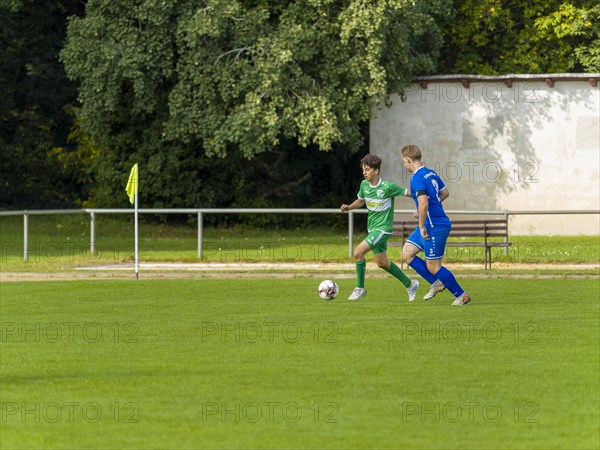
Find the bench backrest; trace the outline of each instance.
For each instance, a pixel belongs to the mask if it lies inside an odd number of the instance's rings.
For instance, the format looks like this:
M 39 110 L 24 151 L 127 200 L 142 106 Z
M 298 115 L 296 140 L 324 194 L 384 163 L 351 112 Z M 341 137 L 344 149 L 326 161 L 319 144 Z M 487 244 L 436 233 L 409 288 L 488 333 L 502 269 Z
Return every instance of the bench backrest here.
M 508 219 L 486 219 L 484 220 L 452 220 L 452 226 L 450 236 L 455 237 L 483 237 L 487 239 L 489 237 L 501 237 L 508 238 Z M 394 228 L 392 237 L 404 239 L 408 238 L 412 232 L 418 225 L 418 221 L 414 220 L 409 220 L 405 221 L 394 221 Z

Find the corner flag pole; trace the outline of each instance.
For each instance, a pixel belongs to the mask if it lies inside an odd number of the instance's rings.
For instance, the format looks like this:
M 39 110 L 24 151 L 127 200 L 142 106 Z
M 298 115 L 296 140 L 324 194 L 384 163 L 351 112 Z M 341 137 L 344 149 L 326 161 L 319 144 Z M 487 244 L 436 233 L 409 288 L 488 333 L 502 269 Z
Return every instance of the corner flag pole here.
M 139 261 L 138 228 L 138 195 L 137 191 L 135 195 L 134 214 L 134 254 L 135 268 L 136 280 L 139 280 Z
M 136 279 L 139 280 L 139 261 L 138 252 L 139 248 L 138 243 L 138 181 L 138 165 L 137 163 L 132 167 L 126 187 L 126 191 L 129 198 L 130 203 L 134 204 L 134 258 Z

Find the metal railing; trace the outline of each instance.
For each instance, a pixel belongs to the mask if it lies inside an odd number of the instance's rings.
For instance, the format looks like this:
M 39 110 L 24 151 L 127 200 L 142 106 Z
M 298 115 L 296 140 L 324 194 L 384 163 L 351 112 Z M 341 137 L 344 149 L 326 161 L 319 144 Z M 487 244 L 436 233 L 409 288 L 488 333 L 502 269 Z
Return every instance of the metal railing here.
M 367 214 L 367 209 L 357 209 L 344 214 L 337 208 L 312 209 L 294 208 L 241 208 L 237 209 L 219 208 L 167 208 L 165 209 L 138 209 L 138 214 L 196 214 L 198 219 L 197 232 L 198 240 L 197 255 L 198 259 L 202 259 L 203 253 L 203 222 L 205 214 L 339 214 L 348 216 L 348 255 L 352 258 L 354 246 L 353 238 L 354 232 L 354 214 Z M 0 211 L 0 216 L 23 216 L 23 259 L 27 263 L 29 255 L 29 215 L 37 215 L 82 214 L 90 214 L 90 252 L 93 256 L 96 252 L 96 214 L 133 214 L 133 209 L 93 209 L 45 210 Z M 513 211 L 507 210 L 493 211 L 445 210 L 448 215 L 487 215 L 502 216 L 506 218 L 517 215 L 582 215 L 593 214 L 600 215 L 600 210 L 561 210 L 545 211 L 535 210 Z M 395 214 L 412 214 L 415 209 L 396 209 Z

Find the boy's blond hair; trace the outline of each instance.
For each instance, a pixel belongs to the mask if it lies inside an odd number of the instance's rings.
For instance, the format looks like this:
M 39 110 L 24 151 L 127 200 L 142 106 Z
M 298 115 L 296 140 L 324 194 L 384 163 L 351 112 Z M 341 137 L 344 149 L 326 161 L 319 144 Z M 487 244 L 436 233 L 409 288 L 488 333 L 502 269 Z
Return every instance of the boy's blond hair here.
M 420 160 L 422 156 L 422 155 L 421 151 L 418 146 L 413 144 L 408 144 L 410 145 L 405 145 L 401 150 L 401 156 L 404 157 L 408 157 L 414 160 Z

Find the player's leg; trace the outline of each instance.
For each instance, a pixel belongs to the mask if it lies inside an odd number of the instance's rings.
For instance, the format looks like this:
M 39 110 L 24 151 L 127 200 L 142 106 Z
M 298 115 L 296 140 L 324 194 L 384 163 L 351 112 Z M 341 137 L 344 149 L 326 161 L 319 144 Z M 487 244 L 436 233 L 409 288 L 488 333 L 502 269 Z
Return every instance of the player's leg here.
M 440 259 L 439 263 L 439 267 L 435 274 L 437 277 L 443 284 L 455 297 L 455 299 L 452 305 L 462 305 L 468 303 L 471 299 L 470 297 L 464 290 L 457 281 L 451 271 L 443 266 Z M 432 270 L 436 270 L 436 266 L 432 266 Z
M 411 286 L 411 281 L 405 273 L 394 263 L 389 260 L 386 252 L 380 252 L 375 255 L 375 260 L 378 266 L 379 267 L 385 270 L 396 278 L 401 281 L 403 285 L 407 288 Z
M 447 229 L 441 228 L 430 231 L 430 238 L 425 245 L 426 247 L 426 258 L 428 270 L 456 297 L 452 305 L 462 305 L 470 302 L 470 297 L 458 283 L 451 271 L 444 267 L 442 264 L 447 238 L 451 229 L 448 227 Z
M 419 284 L 418 280 L 412 280 L 394 263 L 389 260 L 387 254 L 387 241 L 390 235 L 386 235 L 381 238 L 377 244 L 372 248 L 377 266 L 385 270 L 400 281 L 401 281 L 407 290 L 409 297 L 409 301 L 414 301 Z
M 371 249 L 370 245 L 366 242 L 366 238 L 355 248 L 354 253 L 355 264 L 356 272 L 356 286 L 355 288 L 347 300 L 357 300 L 362 297 L 366 296 L 366 290 L 364 286 L 365 277 L 366 271 L 366 263 L 365 256 Z
M 429 246 L 430 242 L 425 240 L 421 235 L 421 231 L 417 227 L 409 237 L 403 249 L 403 256 L 408 265 L 411 267 L 430 284 L 428 292 L 423 296 L 423 300 L 430 300 L 446 288 L 442 282 L 433 274 L 435 270 L 432 272 L 425 261 L 416 255 L 421 251 L 429 255 L 430 250 Z
M 438 279 L 428 270 L 427 265 L 424 260 L 417 256 L 418 253 L 424 250 L 424 246 L 423 239 L 418 228 L 413 231 L 404 245 L 402 251 L 402 257 L 405 262 L 423 278 L 430 284 L 434 284 Z

